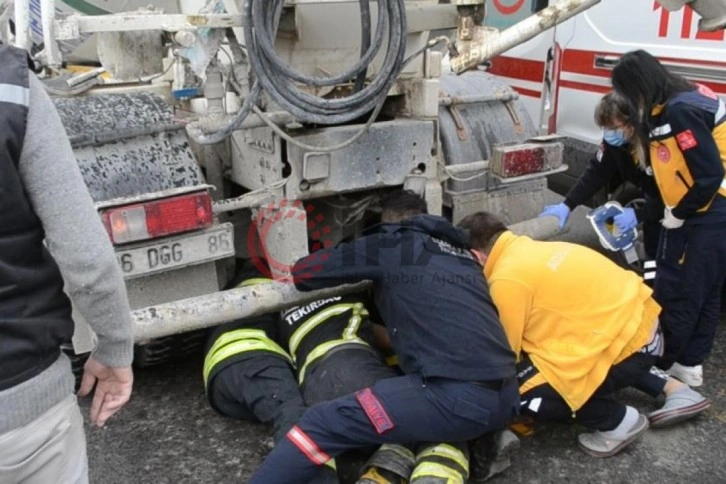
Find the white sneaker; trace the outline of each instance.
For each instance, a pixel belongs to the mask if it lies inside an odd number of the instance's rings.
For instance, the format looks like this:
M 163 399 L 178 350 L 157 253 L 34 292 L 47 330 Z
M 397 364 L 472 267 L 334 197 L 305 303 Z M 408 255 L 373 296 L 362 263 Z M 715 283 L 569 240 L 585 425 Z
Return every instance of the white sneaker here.
M 703 372 L 702 365 L 690 366 L 686 366 L 676 363 L 666 372 L 671 376 L 692 387 L 700 387 L 703 383 Z

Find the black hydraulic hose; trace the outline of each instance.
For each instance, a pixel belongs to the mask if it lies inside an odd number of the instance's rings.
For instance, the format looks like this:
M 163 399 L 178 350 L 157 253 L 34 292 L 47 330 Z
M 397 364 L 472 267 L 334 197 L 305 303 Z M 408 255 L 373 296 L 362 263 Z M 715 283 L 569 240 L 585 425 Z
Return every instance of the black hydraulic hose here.
M 377 31 L 373 44 L 355 66 L 340 75 L 325 77 L 313 77 L 295 71 L 278 59 L 272 44 L 275 34 L 275 23 L 279 20 L 283 0 L 249 0 L 245 14 L 252 23 L 245 30 L 247 48 L 257 54 L 251 56 L 253 69 L 267 94 L 284 109 L 300 120 L 321 124 L 336 124 L 353 120 L 372 110 L 381 96 L 386 94 L 400 73 L 405 47 L 406 24 L 403 0 L 381 0 L 378 6 L 379 10 Z M 384 33 L 388 33 L 389 45 L 381 71 L 367 87 L 345 98 L 327 99 L 308 94 L 294 86 L 294 81 L 317 87 L 330 86 L 349 81 L 365 68 L 377 53 L 382 43 Z
M 283 0 L 248 0 L 244 14 L 245 30 L 246 45 L 253 69 L 266 93 L 281 107 L 301 121 L 327 125 L 345 123 L 359 118 L 372 110 L 387 94 L 402 70 L 405 51 L 406 31 L 405 8 L 403 0 L 382 0 L 378 2 L 379 20 L 374 41 L 366 54 L 353 68 L 344 73 L 329 77 L 311 77 L 298 72 L 279 61 L 272 47 L 275 31 L 274 27 L 280 15 Z M 362 61 L 373 58 L 379 46 L 380 37 L 387 32 L 388 48 L 379 73 L 371 83 L 361 90 L 343 98 L 327 99 L 308 94 L 295 86 L 293 80 L 312 86 L 327 86 L 350 81 L 364 66 Z
M 381 48 L 385 34 L 388 29 L 391 17 L 388 11 L 379 4 L 376 34 L 372 44 L 353 67 L 337 75 L 326 77 L 319 77 L 309 76 L 295 70 L 279 59 L 275 50 L 274 43 L 277 31 L 277 25 L 281 17 L 284 0 L 247 0 L 245 4 L 245 9 L 243 13 L 243 22 L 247 52 L 253 52 L 263 67 L 269 68 L 269 73 L 279 74 L 298 82 L 316 87 L 331 86 L 351 81 L 359 73 L 366 69 Z M 382 0 L 381 4 L 389 4 L 396 1 L 392 0 Z M 397 0 L 402 5 L 403 0 Z
M 370 38 L 370 14 L 368 0 L 360 0 L 361 10 L 362 43 L 361 52 L 365 51 L 355 65 L 343 73 L 327 77 L 308 76 L 289 67 L 278 58 L 274 48 L 274 42 L 282 12 L 284 0 L 246 0 L 243 15 L 243 24 L 247 54 L 255 80 L 239 112 L 220 129 L 206 134 L 198 122 L 187 125 L 187 132 L 200 144 L 211 144 L 220 142 L 237 130 L 257 102 L 263 88 L 273 101 L 300 121 L 328 125 L 345 123 L 359 118 L 372 111 L 382 102 L 397 79 L 405 64 L 404 60 L 407 30 L 404 0 L 378 0 L 378 12 L 376 32 L 372 42 L 366 47 L 366 30 Z M 308 94 L 297 87 L 295 82 L 315 87 L 331 86 L 349 82 L 356 78 L 356 88 L 354 93 L 343 98 L 327 99 Z M 385 34 L 387 34 L 387 51 L 379 72 L 373 81 L 363 88 L 367 69 L 381 48 Z

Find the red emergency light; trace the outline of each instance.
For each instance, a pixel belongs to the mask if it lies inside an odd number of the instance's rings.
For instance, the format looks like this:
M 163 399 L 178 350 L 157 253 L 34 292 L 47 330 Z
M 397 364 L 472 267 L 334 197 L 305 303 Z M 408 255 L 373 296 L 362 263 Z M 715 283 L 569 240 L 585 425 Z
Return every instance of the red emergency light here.
M 113 243 L 120 244 L 148 239 L 205 228 L 211 226 L 213 222 L 213 214 L 211 197 L 206 191 L 158 200 L 116 207 L 104 210 L 101 214 L 103 223 Z

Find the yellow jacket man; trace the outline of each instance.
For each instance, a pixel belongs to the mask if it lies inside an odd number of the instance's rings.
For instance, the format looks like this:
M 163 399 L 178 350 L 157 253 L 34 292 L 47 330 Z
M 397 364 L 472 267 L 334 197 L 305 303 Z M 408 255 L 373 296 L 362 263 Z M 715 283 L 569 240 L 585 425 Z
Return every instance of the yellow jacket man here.
M 686 385 L 650 370 L 658 355 L 662 353 L 662 339 L 658 326 L 659 306 L 651 296 L 652 292 L 635 273 L 624 270 L 605 257 L 585 247 L 565 242 L 542 242 L 510 233 L 501 221 L 491 214 L 480 212 L 463 219 L 460 225 L 469 231 L 471 244 L 484 269 L 490 291 L 511 346 L 518 357 L 518 372 L 523 413 L 546 419 L 576 421 L 596 431 L 579 436 L 580 447 L 586 452 L 599 458 L 613 455 L 632 442 L 649 427 L 649 419 L 636 410 L 612 399 L 611 394 L 620 388 L 635 386 L 654 396 L 666 392 L 666 405 L 649 416 L 653 425 L 663 426 L 700 413 L 711 403 Z

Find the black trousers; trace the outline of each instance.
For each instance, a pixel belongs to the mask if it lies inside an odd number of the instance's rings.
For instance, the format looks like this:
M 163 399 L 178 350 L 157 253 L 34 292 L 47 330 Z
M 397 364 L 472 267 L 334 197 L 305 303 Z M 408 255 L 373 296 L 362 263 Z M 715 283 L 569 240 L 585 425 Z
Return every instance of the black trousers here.
M 642 223 L 644 250 L 648 259 L 653 261 L 656 257 L 660 236 L 661 225 L 660 221 L 663 215 L 664 206 L 661 200 L 645 195 L 645 205 L 643 211 L 643 218 Z
M 391 367 L 387 366 L 378 352 L 368 347 L 347 346 L 331 353 L 311 365 L 308 371 L 301 388 L 304 400 L 308 407 L 318 403 L 335 399 L 373 385 L 376 381 L 397 376 L 396 372 Z
M 210 397 L 212 405 L 222 414 L 234 418 L 261 422 L 273 425 L 273 438 L 277 443 L 299 419 L 305 411 L 306 407 L 293 370 L 289 363 L 280 357 L 266 353 L 254 353 L 248 358 L 237 362 L 221 370 L 210 383 Z
M 695 225 L 688 221 L 681 229 L 662 230 L 658 253 L 654 296 L 663 309 L 660 318 L 665 338 L 665 353 L 658 363 L 659 368 L 668 369 L 675 362 L 688 366 L 700 365 L 705 361 L 711 351 L 720 319 L 722 286 L 726 277 L 726 224 Z
M 616 401 L 611 394 L 621 389 L 632 386 L 653 396 L 657 396 L 662 392 L 667 380 L 665 376 L 650 371 L 657 357 L 638 352 L 612 367 L 605 380 L 586 403 L 574 413 L 562 397 L 548 384 L 540 385 L 522 394 L 521 413 L 537 419 L 576 422 L 593 429 L 605 431 L 615 429 L 624 418 L 626 409 L 625 405 Z M 526 364 L 532 365 L 526 361 L 518 369 L 518 375 L 526 370 Z M 526 373 L 528 378 L 536 374 L 537 370 L 533 367 Z

